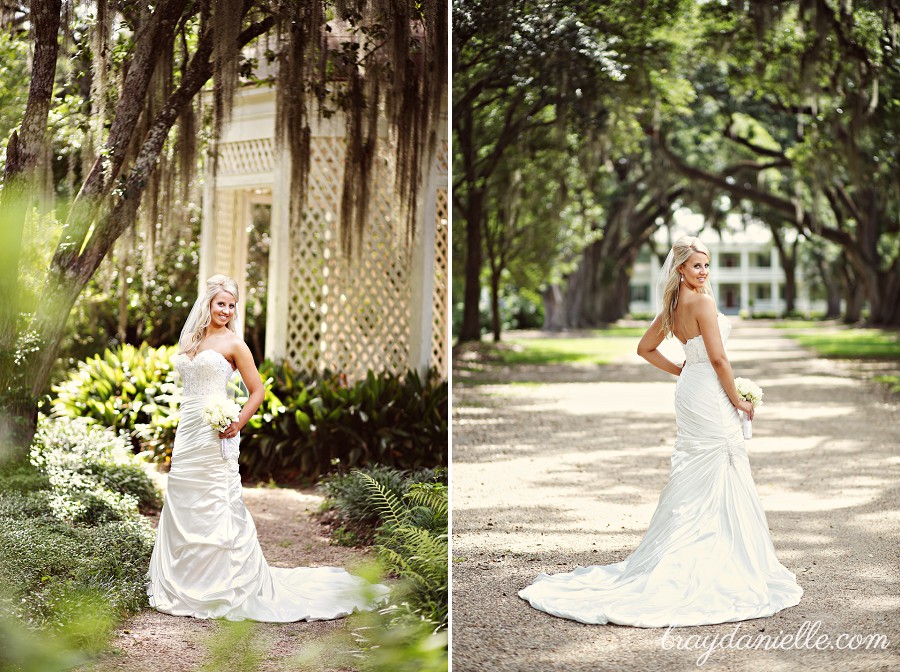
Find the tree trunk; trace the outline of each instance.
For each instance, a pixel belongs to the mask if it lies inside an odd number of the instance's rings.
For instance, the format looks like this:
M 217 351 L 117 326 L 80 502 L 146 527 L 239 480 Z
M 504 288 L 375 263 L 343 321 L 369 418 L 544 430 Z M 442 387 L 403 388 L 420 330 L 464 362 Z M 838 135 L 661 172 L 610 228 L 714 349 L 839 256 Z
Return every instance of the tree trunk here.
M 812 254 L 814 262 L 816 268 L 824 286 L 826 295 L 826 308 L 825 319 L 837 319 L 840 315 L 841 291 L 841 284 L 836 278 L 825 259 L 816 252 L 814 250 Z
M 584 250 L 578 269 L 570 275 L 566 294 L 568 326 L 581 328 L 588 327 L 598 327 L 615 322 L 625 316 L 629 307 L 631 270 L 636 259 L 639 246 L 629 245 L 617 247 L 610 237 L 595 241 Z
M 861 319 L 861 314 L 862 306 L 865 296 L 865 291 L 855 276 L 854 269 L 845 260 L 841 265 L 841 270 L 844 278 L 845 304 L 845 310 L 843 321 L 848 324 L 853 324 L 858 323 Z
M 894 269 L 879 273 L 879 301 L 876 305 L 870 302 L 870 310 L 869 323 L 876 325 L 900 326 L 900 272 Z
M 499 299 L 500 281 L 501 271 L 492 269 L 491 276 L 491 299 L 492 329 L 493 341 L 498 344 L 501 339 L 501 321 Z
M 28 392 L 28 377 L 23 375 L 21 362 L 17 358 L 19 310 L 18 271 L 26 216 L 33 204 L 34 196 L 41 196 L 43 183 L 38 174 L 38 164 L 47 151 L 47 121 L 51 105 L 58 50 L 61 0 L 34 0 L 29 7 L 34 48 L 28 98 L 22 124 L 12 133 L 8 143 L 0 204 L 0 329 L 0 458 L 17 457 L 31 440 L 36 419 L 36 400 Z
M 459 339 L 460 342 L 481 340 L 481 331 L 479 305 L 481 289 L 480 282 L 480 276 L 483 260 L 482 226 L 483 208 L 483 193 L 479 191 L 470 192 L 471 200 L 465 213 L 466 219 L 466 253 L 464 269 L 465 276 L 463 316 Z
M 563 294 L 559 286 L 555 284 L 549 286 L 542 291 L 542 295 L 544 312 L 543 330 L 556 332 L 562 330 L 566 327 L 564 308 L 564 299 Z

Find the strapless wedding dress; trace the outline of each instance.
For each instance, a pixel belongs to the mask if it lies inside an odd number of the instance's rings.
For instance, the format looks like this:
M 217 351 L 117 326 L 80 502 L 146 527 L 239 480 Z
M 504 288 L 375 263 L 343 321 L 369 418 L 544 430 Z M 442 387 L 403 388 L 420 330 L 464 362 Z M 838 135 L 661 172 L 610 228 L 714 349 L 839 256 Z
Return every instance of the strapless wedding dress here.
M 183 395 L 164 504 L 150 561 L 148 591 L 150 605 L 162 612 L 179 616 L 277 622 L 333 619 L 376 606 L 388 593 L 387 586 L 370 584 L 338 567 L 286 568 L 269 567 L 260 548 L 253 519 L 243 503 L 236 450 L 224 450 L 217 433 L 202 418 L 203 408 L 213 399 L 226 396 L 227 384 L 234 372 L 229 362 L 215 350 L 204 350 L 191 359 L 180 353 L 172 359 L 183 379 Z M 240 439 L 229 442 L 236 447 Z
M 683 344 L 687 362 L 676 384 L 675 403 L 677 429 L 668 484 L 663 490 L 647 532 L 637 549 L 622 562 L 603 566 L 578 567 L 573 572 L 552 575 L 542 574 L 518 594 L 535 608 L 560 617 L 593 624 L 613 623 L 641 627 L 691 626 L 739 621 L 768 616 L 799 603 L 803 592 L 794 575 L 778 561 L 763 511 L 753 482 L 738 413 L 729 400 L 709 360 L 702 337 L 698 336 Z M 718 316 L 723 342 L 727 342 L 732 327 L 724 315 Z

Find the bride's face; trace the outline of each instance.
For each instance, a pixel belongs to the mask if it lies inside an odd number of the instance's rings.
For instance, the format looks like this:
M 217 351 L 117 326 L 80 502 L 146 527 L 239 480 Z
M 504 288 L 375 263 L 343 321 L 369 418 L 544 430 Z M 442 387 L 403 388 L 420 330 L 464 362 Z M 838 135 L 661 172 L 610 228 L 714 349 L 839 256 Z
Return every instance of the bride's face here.
M 217 326 L 225 326 L 229 323 L 236 308 L 236 301 L 233 295 L 224 290 L 220 290 L 213 298 L 210 304 L 211 318 L 211 324 Z
M 710 265 L 708 257 L 701 252 L 694 252 L 689 259 L 682 265 L 681 270 L 684 277 L 684 283 L 691 289 L 696 291 L 704 286 L 708 278 Z

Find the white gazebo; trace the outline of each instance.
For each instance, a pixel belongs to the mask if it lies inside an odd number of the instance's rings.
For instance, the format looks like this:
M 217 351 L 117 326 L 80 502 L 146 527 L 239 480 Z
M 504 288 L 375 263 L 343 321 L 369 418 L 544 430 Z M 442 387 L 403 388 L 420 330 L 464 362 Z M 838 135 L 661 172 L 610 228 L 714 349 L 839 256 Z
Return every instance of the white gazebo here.
M 357 381 L 370 370 L 401 373 L 409 367 L 423 373 L 433 366 L 445 378 L 448 364 L 447 318 L 449 273 L 447 126 L 445 115 L 439 126 L 437 150 L 420 193 L 412 255 L 401 249 L 395 233 L 398 214 L 393 209 L 393 152 L 385 132 L 380 141 L 365 238 L 359 254 L 350 260 L 340 253 L 339 221 L 345 145 L 344 121 L 341 115 L 320 119 L 313 113 L 308 197 L 301 224 L 292 230 L 289 218 L 290 154 L 275 147 L 275 90 L 270 87 L 244 87 L 237 92 L 230 124 L 224 129 L 216 175 L 206 173 L 199 268 L 201 281 L 217 272 L 235 277 L 242 295 L 246 295 L 247 229 L 255 203 L 271 204 L 270 245 L 268 258 L 265 357 L 313 374 L 327 369 Z

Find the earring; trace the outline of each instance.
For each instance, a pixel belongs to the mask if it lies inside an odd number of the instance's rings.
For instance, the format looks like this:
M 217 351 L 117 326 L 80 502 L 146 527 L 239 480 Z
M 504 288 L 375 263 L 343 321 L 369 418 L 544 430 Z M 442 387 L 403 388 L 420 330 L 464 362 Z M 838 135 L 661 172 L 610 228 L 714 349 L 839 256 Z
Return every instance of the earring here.
M 681 275 L 681 280 L 679 281 L 683 282 L 684 281 L 684 277 L 685 276 Z

